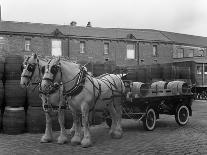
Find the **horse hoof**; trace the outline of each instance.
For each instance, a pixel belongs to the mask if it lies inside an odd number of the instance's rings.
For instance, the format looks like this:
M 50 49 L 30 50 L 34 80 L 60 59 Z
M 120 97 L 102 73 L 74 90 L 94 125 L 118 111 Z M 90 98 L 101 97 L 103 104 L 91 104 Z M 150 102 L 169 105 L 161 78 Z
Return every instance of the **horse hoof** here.
M 115 132 L 111 132 L 110 134 L 113 139 L 121 139 L 123 135 L 123 132 L 117 131 L 113 131 Z
M 59 136 L 58 138 L 58 142 L 56 143 L 60 144 L 63 144 L 68 143 L 68 138 L 65 136 Z
M 40 142 L 43 143 L 47 143 L 52 142 L 52 138 L 51 138 L 44 136 L 42 137 Z
M 80 145 L 81 143 L 81 137 L 79 136 L 74 136 L 71 140 L 71 144 L 74 145 Z
M 86 148 L 92 146 L 92 143 L 90 138 L 84 138 L 81 142 L 81 146 L 84 148 Z

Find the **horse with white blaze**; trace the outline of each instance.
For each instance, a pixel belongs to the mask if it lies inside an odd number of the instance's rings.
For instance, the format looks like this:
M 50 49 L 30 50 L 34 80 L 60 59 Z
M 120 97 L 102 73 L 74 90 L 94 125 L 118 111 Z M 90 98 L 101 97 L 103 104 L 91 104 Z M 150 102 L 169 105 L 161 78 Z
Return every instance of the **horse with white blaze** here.
M 53 112 L 53 108 L 51 107 L 56 107 L 56 108 L 58 112 L 58 119 L 60 127 L 60 135 L 58 138 L 58 143 L 61 144 L 68 142 L 68 141 L 64 124 L 64 115 L 66 107 L 66 103 L 62 95 L 62 87 L 61 87 L 57 89 L 49 96 L 40 92 L 40 96 L 42 101 L 43 110 L 45 111 L 46 121 L 46 126 L 45 133 L 42 137 L 40 141 L 44 143 L 53 141 L 52 130 L 52 125 L 51 112 Z M 42 79 L 42 75 L 41 71 L 42 67 L 46 65 L 49 60 L 45 59 L 42 57 L 36 54 L 32 54 L 31 56 L 25 56 L 25 58 L 23 64 L 23 70 L 21 75 L 21 79 L 20 83 L 22 87 L 27 87 L 31 85 L 35 85 L 38 87 Z
M 88 147 L 92 145 L 91 135 L 89 128 L 89 112 L 93 110 L 97 105 L 105 104 L 112 118 L 112 124 L 109 132 L 112 138 L 122 138 L 123 132 L 121 125 L 122 111 L 122 98 L 125 93 L 125 89 L 124 84 L 120 77 L 114 74 L 105 74 L 96 78 L 91 75 L 84 66 L 71 61 L 64 60 L 60 58 L 55 58 L 48 62 L 45 67 L 44 74 L 41 84 L 41 89 L 45 94 L 49 94 L 53 89 L 54 91 L 55 83 L 63 87 L 63 94 L 67 101 L 71 101 L 69 103 L 73 116 L 74 126 L 75 131 L 74 135 L 71 140 L 71 144 L 80 144 L 84 147 Z M 83 140 L 81 134 L 81 123 L 78 118 L 78 117 L 82 113 L 83 136 Z

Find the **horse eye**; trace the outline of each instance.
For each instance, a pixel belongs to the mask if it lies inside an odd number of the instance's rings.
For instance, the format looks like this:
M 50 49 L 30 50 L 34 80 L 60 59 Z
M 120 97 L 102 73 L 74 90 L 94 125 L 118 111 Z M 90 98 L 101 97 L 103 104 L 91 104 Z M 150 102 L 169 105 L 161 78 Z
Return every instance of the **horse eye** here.
M 51 72 L 52 74 L 56 74 L 58 70 L 58 67 L 54 66 L 51 67 Z
M 34 68 L 34 65 L 33 67 L 30 63 L 30 66 L 29 64 L 27 69 L 29 72 L 33 72 Z

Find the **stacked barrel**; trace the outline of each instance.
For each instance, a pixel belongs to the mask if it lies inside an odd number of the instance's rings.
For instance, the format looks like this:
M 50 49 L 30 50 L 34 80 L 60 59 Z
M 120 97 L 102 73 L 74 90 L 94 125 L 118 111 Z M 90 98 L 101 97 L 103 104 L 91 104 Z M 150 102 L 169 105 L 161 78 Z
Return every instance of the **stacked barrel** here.
M 0 58 L 0 129 L 2 129 L 2 116 L 3 108 L 4 104 L 3 106 L 4 100 L 4 87 L 2 79 L 3 81 L 4 69 L 5 58 L 2 56 Z
M 27 129 L 29 133 L 40 133 L 44 132 L 45 128 L 45 116 L 44 112 L 42 108 L 42 102 L 40 97 L 39 96 L 39 92 L 38 87 L 34 86 L 32 86 L 27 88 L 27 100 L 28 106 L 27 113 L 27 117 L 26 121 L 27 125 Z
M 3 132 L 9 134 L 17 134 L 25 132 L 26 128 L 25 129 L 26 121 L 25 123 L 26 117 L 25 109 L 26 103 L 26 90 L 25 88 L 21 88 L 20 84 L 21 72 L 21 66 L 23 61 L 23 57 L 19 55 L 9 55 L 5 57 L 5 75 L 4 79 L 5 89 L 5 107 L 3 117 Z

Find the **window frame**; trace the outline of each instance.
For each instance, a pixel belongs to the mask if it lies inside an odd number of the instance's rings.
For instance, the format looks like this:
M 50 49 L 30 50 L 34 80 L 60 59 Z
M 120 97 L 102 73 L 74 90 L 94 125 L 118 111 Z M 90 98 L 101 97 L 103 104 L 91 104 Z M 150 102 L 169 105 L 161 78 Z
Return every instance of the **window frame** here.
M 134 43 L 127 43 L 126 48 L 126 59 L 131 60 L 136 59 L 136 44 Z M 133 49 L 134 54 L 133 52 L 133 58 L 131 57 L 127 57 L 129 56 L 128 53 L 129 51 L 130 53 Z M 133 48 L 131 49 L 128 48 L 131 44 Z
M 154 45 L 156 44 L 152 45 L 152 56 L 154 57 L 158 57 L 158 45 Z M 154 51 L 154 49 L 155 49 L 155 50 Z
M 194 49 L 187 49 L 187 55 L 185 57 L 189 58 L 193 58 L 194 56 Z M 192 56 L 189 56 L 190 51 L 189 53 L 190 50 L 192 52 Z
M 196 68 L 196 74 L 198 75 L 202 75 L 202 65 L 197 65 Z M 197 69 L 200 68 L 200 70 Z M 199 72 L 198 73 L 198 71 L 199 71 Z
M 63 40 L 59 39 L 54 38 L 56 39 L 51 39 L 51 55 L 54 56 L 62 56 L 62 52 L 63 54 L 62 49 L 62 41 Z M 58 48 L 54 47 L 53 42 L 55 41 L 60 42 L 60 48 Z M 54 49 L 60 49 L 60 55 L 54 55 L 53 52 Z
M 25 38 L 24 45 L 24 50 L 29 52 L 30 50 L 31 52 L 31 39 L 29 38 Z
M 86 42 L 84 41 L 80 41 L 79 46 L 80 50 L 79 48 L 79 53 L 82 54 L 86 53 Z M 83 47 L 80 46 L 83 45 Z
M 183 48 L 179 48 L 176 50 L 177 54 L 177 58 L 184 58 L 184 49 Z M 182 57 L 178 54 L 181 54 L 182 53 Z M 178 51 L 181 50 L 182 50 L 182 52 Z
M 204 66 L 204 74 L 207 75 L 207 66 Z
M 104 55 L 108 55 L 109 53 L 109 43 L 108 42 L 104 42 L 104 51 Z M 106 52 L 105 48 L 106 50 L 105 46 L 106 47 L 105 45 L 107 45 L 107 52 Z
M 194 57 L 204 57 L 205 55 L 205 50 L 204 49 L 200 49 L 194 52 Z M 199 51 L 200 53 L 202 50 L 202 54 L 200 55 Z

